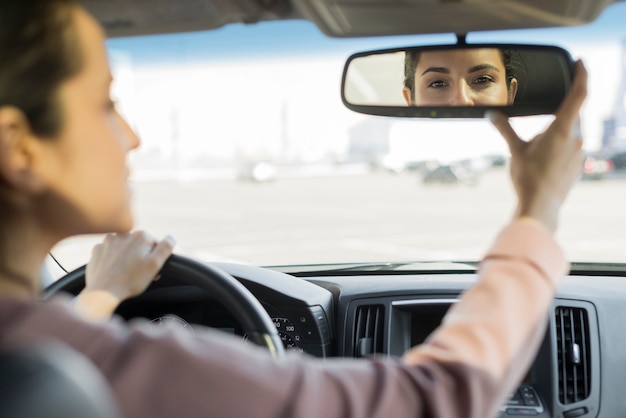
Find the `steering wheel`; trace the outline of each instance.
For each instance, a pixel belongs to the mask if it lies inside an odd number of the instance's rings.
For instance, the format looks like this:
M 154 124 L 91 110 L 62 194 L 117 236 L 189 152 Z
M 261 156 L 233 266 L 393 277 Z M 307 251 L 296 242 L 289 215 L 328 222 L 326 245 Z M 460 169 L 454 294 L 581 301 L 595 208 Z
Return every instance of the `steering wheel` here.
M 211 293 L 239 322 L 250 341 L 267 348 L 275 358 L 284 355 L 284 347 L 275 326 L 264 308 L 248 289 L 233 277 L 219 268 L 195 261 L 189 258 L 174 254 L 169 257 L 160 272 L 159 282 L 165 282 L 175 280 L 179 283 L 197 286 Z M 85 287 L 85 270 L 86 266 L 82 266 L 66 275 L 46 288 L 43 298 L 47 298 L 58 292 L 65 292 L 76 295 Z

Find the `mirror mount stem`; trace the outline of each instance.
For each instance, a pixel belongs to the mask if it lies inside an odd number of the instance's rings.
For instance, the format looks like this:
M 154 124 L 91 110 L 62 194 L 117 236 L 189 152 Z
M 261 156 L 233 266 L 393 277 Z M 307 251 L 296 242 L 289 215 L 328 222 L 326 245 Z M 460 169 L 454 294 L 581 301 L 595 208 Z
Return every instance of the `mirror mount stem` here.
M 457 45 L 467 45 L 466 39 L 467 35 L 466 33 L 462 33 L 462 34 L 457 33 L 456 35 L 457 39 Z

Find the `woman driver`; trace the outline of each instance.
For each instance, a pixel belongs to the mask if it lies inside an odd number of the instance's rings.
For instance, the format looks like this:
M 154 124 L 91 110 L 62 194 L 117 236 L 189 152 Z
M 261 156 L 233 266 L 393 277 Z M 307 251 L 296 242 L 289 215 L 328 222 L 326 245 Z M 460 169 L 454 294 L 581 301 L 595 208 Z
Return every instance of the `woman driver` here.
M 492 114 L 492 119 L 508 143 L 512 154 L 511 175 L 518 197 L 517 210 L 482 261 L 478 281 L 447 314 L 442 326 L 423 345 L 410 349 L 402 359 L 316 359 L 294 354 L 276 361 L 262 348 L 247 345 L 221 332 L 209 330 L 193 337 L 155 332 L 114 321 L 95 323 L 84 321 L 65 300 L 39 301 L 38 271 L 47 253 L 57 241 L 74 234 L 129 231 L 132 227 L 127 178 L 126 156 L 140 142 L 116 111 L 109 98 L 111 77 L 106 56 L 103 32 L 94 19 L 71 0 L 26 0 L 0 3 L 0 232 L 0 346 L 20 347 L 45 340 L 60 341 L 81 352 L 99 368 L 110 385 L 123 415 L 129 417 L 251 417 L 492 417 L 530 365 L 545 331 L 546 316 L 556 286 L 569 267 L 553 236 L 560 206 L 579 174 L 582 160 L 581 141 L 574 133 L 579 109 L 586 96 L 586 72 L 580 64 L 573 87 L 549 129 L 528 143 L 520 140 L 502 115 Z M 133 246 L 149 260 L 147 269 L 157 269 L 172 246 L 145 243 Z M 99 261 L 111 246 L 105 243 L 95 258 Z
M 512 73 L 510 51 L 494 48 L 470 48 L 464 49 L 425 51 L 408 51 L 405 55 L 405 78 L 403 90 L 404 98 L 408 106 L 474 106 L 509 105 L 513 103 L 518 89 L 518 82 Z

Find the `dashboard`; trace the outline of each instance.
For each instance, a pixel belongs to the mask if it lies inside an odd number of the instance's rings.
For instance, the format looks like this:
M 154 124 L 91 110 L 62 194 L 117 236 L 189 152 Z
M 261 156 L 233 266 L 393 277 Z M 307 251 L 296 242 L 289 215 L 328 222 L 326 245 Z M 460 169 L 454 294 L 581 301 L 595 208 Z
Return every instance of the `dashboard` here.
M 217 265 L 236 278 L 256 296 L 271 317 L 286 349 L 318 357 L 362 357 L 376 354 L 399 356 L 412 346 L 423 342 L 440 323 L 447 310 L 476 279 L 475 273 L 435 272 L 410 272 L 318 274 L 308 273 L 297 276 L 252 266 L 222 263 Z M 626 280 L 618 275 L 607 275 L 572 273 L 558 290 L 549 318 L 549 324 L 541 347 L 531 367 L 519 387 L 501 408 L 501 417 L 535 416 L 540 417 L 620 417 L 626 410 L 626 400 L 620 389 L 626 374 L 626 333 L 623 328 L 626 323 Z M 118 315 L 128 319 L 140 316 L 148 319 L 153 327 L 167 324 L 185 328 L 192 333 L 196 328 L 208 326 L 246 338 L 245 334 L 233 316 L 205 291 L 191 286 L 159 281 L 140 297 L 125 302 L 118 308 Z

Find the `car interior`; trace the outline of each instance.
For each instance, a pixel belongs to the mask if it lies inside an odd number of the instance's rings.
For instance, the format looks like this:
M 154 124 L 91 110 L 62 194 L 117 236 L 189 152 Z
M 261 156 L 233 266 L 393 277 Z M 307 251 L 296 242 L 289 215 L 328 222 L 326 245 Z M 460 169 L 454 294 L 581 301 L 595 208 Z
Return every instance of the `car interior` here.
M 507 154 L 490 148 L 477 159 L 446 159 L 444 153 L 458 149 L 447 126 L 482 137 L 495 136 L 474 123 L 481 122 L 486 110 L 495 106 L 406 106 L 401 99 L 403 57 L 410 50 L 496 48 L 516 51 L 521 88 L 514 103 L 496 106 L 518 120 L 548 120 L 568 90 L 575 61 L 581 54 L 575 43 L 590 48 L 583 58 L 596 84 L 609 75 L 598 73 L 610 63 L 617 84 L 587 106 L 591 115 L 595 103 L 617 103 L 612 119 L 606 113 L 583 125 L 596 148 L 623 153 L 621 118 L 626 79 L 619 82 L 626 60 L 619 55 L 626 33 L 622 28 L 626 10 L 619 0 L 483 0 L 435 1 L 269 0 L 80 0 L 101 23 L 109 36 L 112 61 L 141 66 L 113 53 L 124 42 L 136 42 L 134 47 L 146 56 L 160 49 L 147 43 L 154 36 L 164 49 L 169 35 L 180 59 L 194 56 L 193 44 L 184 44 L 185 34 L 214 33 L 228 39 L 230 27 L 243 29 L 302 22 L 319 31 L 319 37 L 339 42 L 341 49 L 320 45 L 342 59 L 333 61 L 333 78 L 329 90 L 351 116 L 369 118 L 350 126 L 350 164 L 329 157 L 326 165 L 295 156 L 289 164 L 263 156 L 249 160 L 273 164 L 263 181 L 249 173 L 246 183 L 233 176 L 227 180 L 248 193 L 236 205 L 260 206 L 299 173 L 331 170 L 344 176 L 318 185 L 316 174 L 307 174 L 305 183 L 283 192 L 280 210 L 269 209 L 261 216 L 242 219 L 222 183 L 177 177 L 152 182 L 136 177 L 140 209 L 160 213 L 152 225 L 139 216 L 140 226 L 167 231 L 174 206 L 199 214 L 179 235 L 180 249 L 166 264 L 159 279 L 143 295 L 124 302 L 116 313 L 126 320 L 144 318 L 149 326 L 177 326 L 193 333 L 201 326 L 216 328 L 268 348 L 275 356 L 308 355 L 320 358 L 382 356 L 400 356 L 413 345 L 420 344 L 439 325 L 445 313 L 476 280 L 481 253 L 510 214 L 513 195 L 506 180 Z M 626 224 L 620 204 L 626 185 L 619 169 L 606 178 L 580 182 L 558 230 L 571 262 L 571 270 L 555 296 L 542 346 L 521 384 L 500 409 L 501 417 L 620 417 L 626 410 L 626 400 L 621 390 L 626 370 L 625 332 L 626 314 Z M 324 114 L 324 105 L 308 105 L 304 119 L 293 116 L 302 102 L 282 101 L 252 93 L 246 99 L 209 105 L 211 92 L 194 83 L 200 97 L 178 111 L 154 116 L 148 123 L 170 118 L 179 122 L 171 134 L 184 148 L 192 136 L 183 112 L 192 107 L 202 118 L 220 118 L 219 111 L 236 114 L 241 124 L 278 126 L 272 143 L 290 142 L 291 125 L 307 118 L 330 126 L 336 107 Z M 61 245 L 51 256 L 46 297 L 62 292 L 76 294 L 84 287 L 85 259 L 64 263 L 78 247 L 87 252 L 92 242 L 85 238 Z M 292 45 L 280 53 L 297 62 L 312 44 L 294 45 L 288 29 L 249 45 L 235 37 L 223 46 L 248 55 L 231 65 L 251 69 L 252 50 Z M 120 81 L 132 80 L 137 90 L 152 90 L 152 101 L 167 102 L 166 89 L 184 89 L 182 77 L 172 87 L 157 81 L 144 85 L 121 71 Z M 148 152 L 135 161 L 140 168 L 153 163 L 157 146 L 166 146 L 179 169 L 189 168 L 176 149 L 164 142 L 151 148 L 147 138 Z M 318 258 L 319 247 L 288 242 L 283 246 L 273 245 L 279 235 L 293 237 L 308 224 L 303 233 L 319 241 L 326 255 Z M 278 253 L 276 259 L 247 257 L 248 244 L 235 239 L 258 229 L 259 254 Z M 213 231 L 218 235 L 211 243 L 223 257 L 206 256 L 202 251 L 181 251 Z M 322 74 L 318 67 L 305 60 L 310 73 L 281 76 L 281 83 L 310 82 Z M 380 237 L 369 239 L 367 250 L 379 252 L 365 261 L 360 224 L 380 229 Z M 391 239 L 404 233 L 425 236 L 420 245 L 428 250 L 413 257 L 408 238 Z M 384 162 L 413 153 L 430 155 L 422 160 L 403 160 L 396 174 Z M 372 176 L 362 195 L 352 195 L 351 181 L 358 176 Z M 417 132 L 438 132 L 430 142 L 416 134 L 413 138 L 392 140 L 410 128 Z M 207 60 L 200 82 L 225 74 L 209 72 L 224 63 Z M 447 202 L 443 209 L 427 209 L 415 216 L 408 212 L 438 199 Z M 426 184 L 426 175 L 445 166 L 446 174 L 436 185 Z M 250 82 L 236 76 L 223 82 L 242 90 L 243 97 Z M 479 185 L 462 182 L 462 169 L 482 178 Z M 225 220 L 203 225 L 202 216 L 212 211 Z M 369 208 L 398 223 L 388 225 L 369 215 Z M 495 217 L 486 209 L 467 209 L 479 200 L 498 213 Z M 491 182 L 501 184 L 505 192 L 480 191 Z M 600 46 L 611 42 L 613 50 L 585 44 L 591 33 Z M 401 222 L 413 216 L 422 219 L 420 226 L 408 227 Z M 424 190 L 414 204 L 408 202 L 411 188 Z M 168 192 L 173 182 L 187 190 L 185 196 Z M 383 141 L 386 159 L 370 157 Z M 332 211 L 343 214 L 336 226 L 327 223 Z M 282 119 L 270 119 L 263 108 L 272 106 Z M 282 231 L 275 217 L 295 220 Z M 344 239 L 335 232 L 343 226 L 355 235 Z M 150 132 L 137 117 L 134 124 L 145 137 Z M 472 247 L 472 251 L 447 252 L 446 247 Z M 400 193 L 386 189 L 390 184 L 407 185 Z M 378 135 L 360 142 L 354 138 L 367 132 Z M 444 219 L 430 230 L 425 225 L 438 216 Z M 347 245 L 352 252 L 339 254 L 334 245 Z M 478 244 L 466 244 L 469 235 L 479 236 Z M 287 201 L 303 203 L 296 209 L 282 204 Z M 479 218 L 490 226 L 470 227 Z M 341 207 L 343 201 L 353 201 L 355 207 Z M 463 212 L 447 212 L 450 206 L 458 206 Z M 393 90 L 393 99 L 385 100 L 387 89 Z M 478 161 L 490 169 L 476 169 Z M 142 200 L 149 192 L 155 201 Z M 291 61 L 276 61 L 287 68 Z M 359 59 L 372 60 L 359 67 Z

